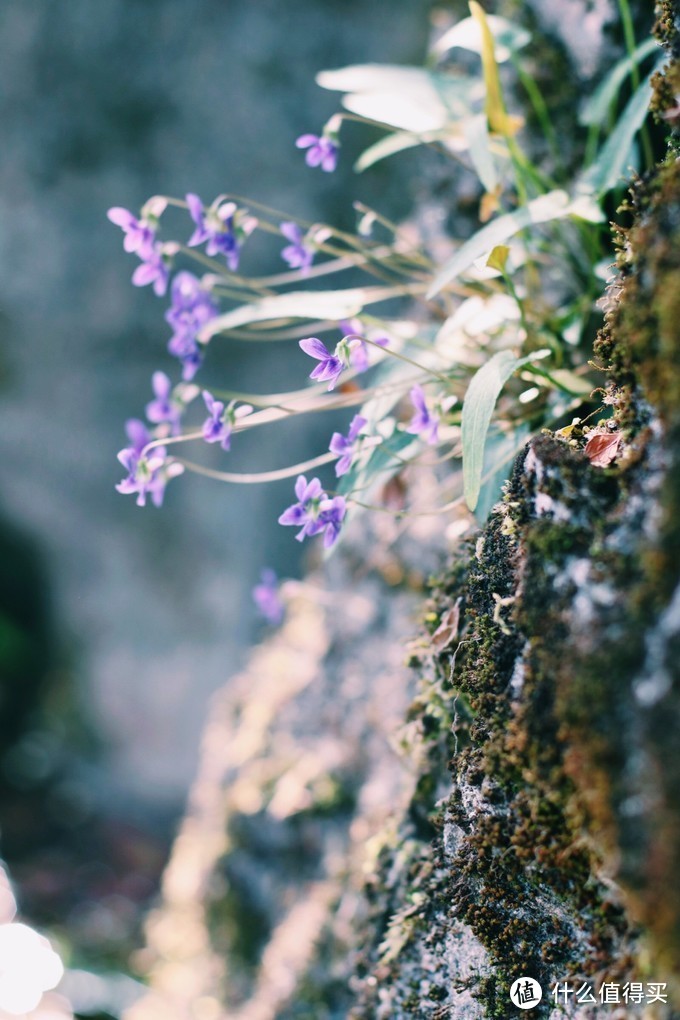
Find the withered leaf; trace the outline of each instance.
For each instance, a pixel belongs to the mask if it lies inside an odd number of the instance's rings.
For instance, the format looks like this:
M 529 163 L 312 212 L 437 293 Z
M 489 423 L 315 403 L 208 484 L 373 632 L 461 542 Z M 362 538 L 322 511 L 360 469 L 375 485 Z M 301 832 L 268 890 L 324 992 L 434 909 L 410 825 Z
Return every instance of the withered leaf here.
M 607 467 L 617 458 L 621 437 L 619 433 L 598 433 L 591 435 L 586 444 L 584 452 L 593 466 L 598 467 Z
M 457 638 L 459 629 L 460 617 L 460 606 L 461 600 L 459 597 L 456 602 L 443 616 L 439 626 L 431 638 L 431 643 L 436 652 L 440 653 L 444 650 Z

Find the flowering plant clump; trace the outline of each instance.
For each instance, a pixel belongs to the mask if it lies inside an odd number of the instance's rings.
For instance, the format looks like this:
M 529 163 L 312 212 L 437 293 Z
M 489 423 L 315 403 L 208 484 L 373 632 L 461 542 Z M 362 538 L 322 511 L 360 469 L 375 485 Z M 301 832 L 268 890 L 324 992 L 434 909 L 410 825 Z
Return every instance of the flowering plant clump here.
M 153 400 L 146 407 L 147 424 L 135 419 L 126 424 L 129 443 L 118 456 L 127 474 L 116 488 L 160 507 L 168 481 L 188 470 L 229 482 L 247 484 L 294 477 L 295 501 L 278 515 L 280 525 L 297 527 L 297 540 L 323 535 L 324 548 L 334 547 L 351 515 L 386 509 L 380 498 L 395 478 L 408 497 L 398 514 L 449 513 L 466 506 L 483 518 L 496 498 L 513 457 L 532 431 L 587 409 L 598 384 L 589 361 L 593 315 L 613 251 L 602 203 L 616 189 L 637 151 L 647 153 L 646 119 L 653 74 L 659 62 L 653 43 L 630 48 L 627 60 L 634 89 L 626 104 L 620 100 L 624 75 L 618 64 L 583 110 L 587 160 L 576 174 L 562 164 L 550 118 L 531 72 L 531 35 L 499 17 L 488 19 L 478 2 L 470 0 L 470 17 L 450 27 L 435 43 L 426 68 L 361 65 L 320 73 L 319 85 L 342 93 L 346 112 L 334 115 L 319 134 L 303 133 L 296 142 L 308 165 L 331 174 L 339 166 L 340 132 L 347 119 L 381 126 L 387 134 L 364 151 L 355 166 L 360 172 L 406 148 L 434 149 L 453 158 L 452 173 L 468 173 L 478 181 L 480 226 L 473 235 L 454 242 L 440 235 L 435 244 L 358 202 L 355 234 L 289 217 L 258 202 L 225 193 L 206 206 L 198 195 L 152 197 L 137 214 L 115 206 L 107 215 L 124 233 L 124 249 L 139 260 L 132 282 L 169 296 L 167 352 L 179 361 L 181 382 L 160 369 L 152 377 Z M 208 443 L 228 453 L 242 429 L 265 428 L 297 414 L 348 411 L 347 432 L 333 431 L 317 457 L 268 472 L 242 474 L 204 467 L 181 454 L 187 444 Z M 216 339 L 287 342 L 309 383 L 290 393 L 244 393 L 231 389 L 202 389 L 193 382 Z M 553 158 L 548 169 L 533 163 L 521 118 L 508 112 L 498 66 L 504 62 L 520 71 L 516 80 L 526 86 Z M 286 271 L 264 277 L 247 269 L 248 241 L 254 231 L 273 236 Z M 440 481 L 440 505 L 420 505 L 412 473 L 425 463 Z M 273 575 L 266 574 L 257 589 L 256 602 L 271 621 L 280 618 Z M 591 462 L 604 468 L 619 455 L 619 443 L 611 440 L 606 457 Z M 477 72 L 470 72 L 469 50 L 479 56 Z M 165 236 L 169 221 L 185 240 Z M 190 406 L 202 392 L 203 416 Z M 328 471 L 327 482 L 307 472 Z

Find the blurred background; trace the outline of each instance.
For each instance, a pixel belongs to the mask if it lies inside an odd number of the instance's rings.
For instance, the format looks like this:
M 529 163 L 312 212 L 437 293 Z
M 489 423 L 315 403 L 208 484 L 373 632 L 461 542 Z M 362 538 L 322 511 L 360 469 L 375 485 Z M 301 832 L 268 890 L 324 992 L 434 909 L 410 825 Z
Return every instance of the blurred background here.
M 259 630 L 249 594 L 264 564 L 288 576 L 300 572 L 300 546 L 274 521 L 289 499 L 290 485 L 234 489 L 191 476 L 172 483 L 164 510 L 140 509 L 113 490 L 122 473 L 115 454 L 125 444 L 123 421 L 143 413 L 154 369 L 179 377 L 167 352 L 166 301 L 129 285 L 136 260 L 122 252 L 122 234 L 105 219 L 112 204 L 137 210 L 150 194 L 197 192 L 208 202 L 222 190 L 244 194 L 302 217 L 353 226 L 355 197 L 398 219 L 412 206 L 406 171 L 388 161 L 361 179 L 351 173 L 353 158 L 370 138 L 365 129 L 345 126 L 341 165 L 333 176 L 309 169 L 293 142 L 302 132 L 318 132 L 337 107 L 337 96 L 314 85 L 316 71 L 362 61 L 420 63 L 427 43 L 429 3 L 422 0 L 76 0 L 5 0 L 0 8 L 0 594 L 0 851 L 10 870 L 25 915 L 62 933 L 75 964 L 120 964 L 134 943 L 140 914 L 154 893 L 193 774 L 208 700 L 238 667 Z M 262 390 L 302 385 L 308 367 L 274 348 L 267 358 L 224 345 L 202 379 Z M 264 468 L 286 464 L 290 437 L 273 434 L 259 464 Z M 276 246 L 253 250 L 249 271 L 266 272 L 279 266 Z M 313 433 L 297 436 L 302 454 L 319 451 Z

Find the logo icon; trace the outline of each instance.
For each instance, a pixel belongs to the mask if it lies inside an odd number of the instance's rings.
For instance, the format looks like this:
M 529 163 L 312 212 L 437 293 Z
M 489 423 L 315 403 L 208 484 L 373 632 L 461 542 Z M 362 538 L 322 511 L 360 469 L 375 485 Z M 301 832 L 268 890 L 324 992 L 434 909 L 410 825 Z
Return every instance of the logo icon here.
M 513 1004 L 521 1009 L 531 1009 L 538 1005 L 542 998 L 542 990 L 540 984 L 535 979 L 528 977 L 522 977 L 514 981 L 510 990 L 510 998 Z

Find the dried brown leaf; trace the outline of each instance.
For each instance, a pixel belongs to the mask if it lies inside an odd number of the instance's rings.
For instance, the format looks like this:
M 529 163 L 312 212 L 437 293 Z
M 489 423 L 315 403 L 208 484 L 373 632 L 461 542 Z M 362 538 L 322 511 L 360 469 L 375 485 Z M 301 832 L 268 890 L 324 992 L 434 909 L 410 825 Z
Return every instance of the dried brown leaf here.
M 593 466 L 598 467 L 607 467 L 616 459 L 621 441 L 621 437 L 619 433 L 597 433 L 591 435 L 586 444 L 584 452 Z
M 444 651 L 458 636 L 460 619 L 460 597 L 456 602 L 443 616 L 439 626 L 432 636 L 431 643 L 437 653 Z

